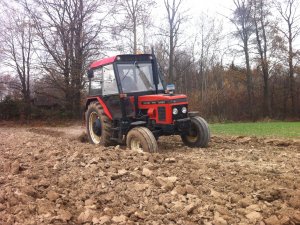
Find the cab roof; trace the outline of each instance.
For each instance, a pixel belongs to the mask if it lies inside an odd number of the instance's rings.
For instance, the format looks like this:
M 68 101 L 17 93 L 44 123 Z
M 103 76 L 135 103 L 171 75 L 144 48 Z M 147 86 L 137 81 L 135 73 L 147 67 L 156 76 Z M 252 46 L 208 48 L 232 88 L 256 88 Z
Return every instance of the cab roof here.
M 118 55 L 107 58 L 93 62 L 90 66 L 90 69 L 94 69 L 98 67 L 104 66 L 105 65 L 114 63 L 115 61 L 120 59 L 120 61 L 140 61 L 147 60 L 151 59 L 148 57 L 152 55 L 150 54 L 135 54 L 137 55 L 131 54 L 125 54 L 123 55 Z
M 90 67 L 91 69 L 99 67 L 105 65 L 110 64 L 114 62 L 117 56 L 112 56 L 114 57 L 111 57 L 100 60 L 93 62 Z

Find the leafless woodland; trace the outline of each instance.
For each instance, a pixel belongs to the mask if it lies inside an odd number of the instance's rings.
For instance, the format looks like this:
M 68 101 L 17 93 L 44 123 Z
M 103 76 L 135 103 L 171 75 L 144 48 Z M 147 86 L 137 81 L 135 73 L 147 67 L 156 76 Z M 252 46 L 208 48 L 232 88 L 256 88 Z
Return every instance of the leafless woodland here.
M 185 5 L 183 0 L 164 0 L 159 9 L 156 0 L 116 0 L 112 1 L 100 0 L 29 0 L 11 1 L 1 0 L 1 12 L 0 59 L 0 119 L 30 118 L 41 118 L 52 113 L 59 117 L 80 117 L 85 96 L 86 70 L 92 61 L 114 54 L 149 53 L 153 45 L 166 83 L 175 83 L 177 93 L 188 94 L 191 107 L 200 111 L 203 116 L 212 120 L 255 120 L 264 118 L 285 119 L 300 119 L 300 74 L 299 59 L 300 11 L 299 0 L 233 0 L 234 5 L 222 19 L 200 12 L 197 16 L 189 13 L 189 6 Z M 161 21 L 157 22 L 153 12 L 158 10 L 163 13 Z M 231 31 L 223 31 L 225 26 L 230 25 Z M 197 19 L 197 25 L 193 22 Z

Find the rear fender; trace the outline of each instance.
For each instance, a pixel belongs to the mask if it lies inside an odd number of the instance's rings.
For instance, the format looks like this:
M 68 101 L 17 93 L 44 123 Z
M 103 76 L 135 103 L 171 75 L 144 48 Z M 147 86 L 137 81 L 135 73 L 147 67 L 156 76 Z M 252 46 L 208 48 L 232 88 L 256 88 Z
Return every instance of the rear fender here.
M 94 97 L 96 98 L 88 98 L 86 102 L 85 111 L 86 111 L 90 103 L 94 101 L 98 101 L 101 105 L 105 114 L 108 118 L 112 120 L 113 119 L 111 114 L 108 108 L 103 100 L 99 97 Z

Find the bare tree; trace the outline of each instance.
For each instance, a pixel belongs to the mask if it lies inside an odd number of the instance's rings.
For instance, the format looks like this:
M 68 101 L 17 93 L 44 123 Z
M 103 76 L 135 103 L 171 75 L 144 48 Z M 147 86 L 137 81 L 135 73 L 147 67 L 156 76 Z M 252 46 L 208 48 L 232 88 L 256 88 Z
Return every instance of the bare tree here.
M 297 0 L 285 0 L 281 2 L 278 1 L 274 1 L 275 6 L 280 14 L 282 19 L 286 26 L 286 28 L 278 28 L 279 30 L 287 41 L 288 45 L 288 57 L 289 79 L 289 89 L 288 94 L 292 104 L 292 110 L 295 117 L 298 113 L 297 98 L 296 92 L 295 71 L 296 61 L 295 59 L 297 54 L 294 48 L 295 42 L 300 33 L 300 23 L 299 25 L 300 20 L 299 7 L 300 2 Z
M 33 0 L 33 4 L 29 4 L 26 0 L 24 4 L 34 23 L 35 28 L 41 44 L 43 48 L 39 53 L 40 61 L 43 69 L 51 84 L 65 93 L 65 105 L 66 109 L 73 113 L 74 117 L 80 113 L 80 105 L 81 91 L 84 86 L 84 81 L 83 77 L 87 64 L 92 56 L 100 52 L 102 42 L 99 37 L 104 27 L 103 22 L 107 15 L 110 11 L 100 11 L 101 8 L 105 8 L 104 1 L 100 0 Z
M 138 48 L 139 26 L 141 29 L 141 33 L 143 33 L 142 37 L 144 42 L 142 44 L 145 51 L 146 33 L 146 28 L 149 28 L 151 22 L 150 18 L 151 10 L 155 4 L 155 0 L 117 0 L 117 5 L 118 13 L 116 14 L 122 21 L 120 19 L 116 19 L 118 25 L 113 27 L 113 34 L 116 36 L 121 36 L 124 38 L 125 35 L 122 35 L 123 31 L 128 31 L 130 35 L 128 37 L 130 42 L 132 54 L 136 54 L 138 52 Z
M 221 24 L 216 21 L 216 19 L 209 17 L 203 14 L 200 19 L 199 28 L 199 32 L 196 38 L 196 45 L 199 52 L 195 52 L 195 56 L 198 64 L 197 69 L 197 77 L 196 82 L 198 87 L 200 87 L 201 93 L 201 97 L 202 103 L 205 95 L 204 93 L 207 88 L 208 84 L 208 75 L 207 71 L 213 68 L 216 64 L 217 59 L 220 49 L 220 43 L 222 30 L 221 28 Z M 217 77 L 217 80 L 221 78 Z
M 168 68 L 169 81 L 173 83 L 175 79 L 174 72 L 175 52 L 179 44 L 179 36 L 180 28 L 185 19 L 183 15 L 179 11 L 183 1 L 181 0 L 164 0 L 164 4 L 167 12 L 168 30 L 169 46 L 169 52 L 168 50 L 169 56 L 169 70 Z
M 268 41 L 270 38 L 267 33 L 270 28 L 270 21 L 267 19 L 270 14 L 269 8 L 267 4 L 266 0 L 253 0 L 254 10 L 253 16 L 253 20 L 255 25 L 256 41 L 257 49 L 259 57 L 259 62 L 262 72 L 264 85 L 263 87 L 264 105 L 263 103 L 264 113 L 265 116 L 271 116 L 271 104 L 270 100 L 269 81 L 269 66 L 268 45 Z
M 235 5 L 233 16 L 234 17 L 229 20 L 235 25 L 236 29 L 235 36 L 237 36 L 242 42 L 242 46 L 245 58 L 246 70 L 247 87 L 248 99 L 248 109 L 252 118 L 253 118 L 253 88 L 252 73 L 250 65 L 250 56 L 249 52 L 250 46 L 249 48 L 250 42 L 250 37 L 254 32 L 254 26 L 252 17 L 253 13 L 253 7 L 250 0 L 233 0 Z
M 3 24 L 1 37 L 3 46 L 3 52 L 5 64 L 9 69 L 12 74 L 16 74 L 19 82 L 13 82 L 6 80 L 8 82 L 6 85 L 13 89 L 17 89 L 21 92 L 24 104 L 23 112 L 27 118 L 30 114 L 31 104 L 31 88 L 33 64 L 34 59 L 33 58 L 34 51 L 33 47 L 34 43 L 34 30 L 33 26 L 32 21 L 25 12 L 16 7 L 8 7 L 7 5 L 3 5 L 6 9 L 6 20 Z
M 176 73 L 176 81 L 175 83 L 179 93 L 183 93 L 187 94 L 188 92 L 188 87 L 192 88 L 191 87 L 191 84 L 190 79 L 188 76 L 192 74 L 194 69 L 193 60 L 192 54 L 189 53 L 191 52 L 187 50 L 185 51 L 179 51 L 179 50 L 175 52 L 174 60 L 177 64 L 173 67 Z

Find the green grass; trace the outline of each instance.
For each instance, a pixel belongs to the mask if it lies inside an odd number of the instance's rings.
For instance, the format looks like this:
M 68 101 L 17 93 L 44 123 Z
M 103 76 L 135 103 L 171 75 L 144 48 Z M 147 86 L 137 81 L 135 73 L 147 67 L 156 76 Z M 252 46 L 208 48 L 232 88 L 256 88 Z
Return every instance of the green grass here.
M 289 138 L 295 138 L 300 139 L 300 122 L 256 122 L 254 123 L 234 123 L 214 124 L 210 124 L 210 127 L 212 134 L 227 135 L 247 136 L 266 137 Z

